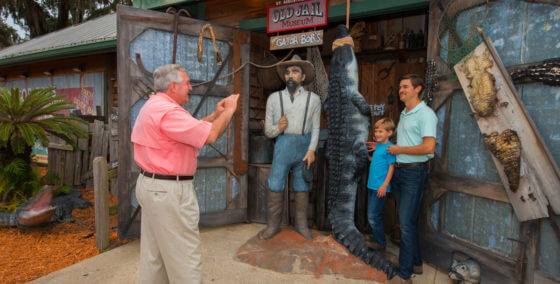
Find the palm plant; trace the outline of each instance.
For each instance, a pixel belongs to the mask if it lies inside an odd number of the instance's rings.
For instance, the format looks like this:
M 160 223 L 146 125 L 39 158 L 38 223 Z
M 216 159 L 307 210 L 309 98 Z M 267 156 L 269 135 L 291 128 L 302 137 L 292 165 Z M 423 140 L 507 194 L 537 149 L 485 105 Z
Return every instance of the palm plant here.
M 0 179 L 13 182 L 0 182 L 0 203 L 12 202 L 16 196 L 30 197 L 41 186 L 30 179 L 39 179 L 31 171 L 31 150 L 37 139 L 46 147 L 48 144 L 47 134 L 57 136 L 76 148 L 76 137 L 87 137 L 87 131 L 80 126 L 85 121 L 76 117 L 61 115 L 57 113 L 63 110 L 72 109 L 71 101 L 63 100 L 66 95 L 57 95 L 52 88 L 38 88 L 32 91 L 24 99 L 17 87 L 10 90 L 0 88 Z

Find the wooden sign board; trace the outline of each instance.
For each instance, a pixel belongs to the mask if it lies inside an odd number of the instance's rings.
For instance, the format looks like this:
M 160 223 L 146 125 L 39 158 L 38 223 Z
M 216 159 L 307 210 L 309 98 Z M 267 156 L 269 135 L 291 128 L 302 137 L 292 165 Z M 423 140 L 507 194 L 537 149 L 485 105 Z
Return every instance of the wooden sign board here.
M 493 159 L 505 188 L 508 197 L 520 222 L 541 218 L 548 217 L 547 205 L 550 204 L 555 214 L 560 214 L 560 173 L 554 159 L 543 140 L 525 106 L 517 93 L 510 76 L 506 70 L 491 41 L 480 31 L 484 40 L 481 44 L 454 67 L 471 108 L 475 113 L 474 96 L 476 92 L 474 88 L 493 81 L 495 93 L 497 98 L 493 111 L 487 116 L 474 116 L 482 134 L 489 134 L 493 132 L 500 134 L 506 129 L 510 129 L 516 132 L 521 144 L 520 175 L 517 191 L 512 191 L 502 163 L 492 154 Z M 488 72 L 494 79 L 473 82 L 478 77 L 467 78 L 466 73 L 475 68 Z M 484 64 L 491 67 L 483 68 L 468 66 L 464 63 L 474 56 L 483 61 L 491 60 L 491 64 Z
M 270 50 L 290 49 L 294 48 L 321 45 L 323 44 L 323 30 L 318 30 L 320 31 L 315 31 L 293 34 L 279 36 L 275 36 L 270 38 Z
M 301 29 L 327 25 L 327 0 L 310 0 L 283 5 L 268 7 L 267 16 L 267 33 L 271 33 L 285 31 Z

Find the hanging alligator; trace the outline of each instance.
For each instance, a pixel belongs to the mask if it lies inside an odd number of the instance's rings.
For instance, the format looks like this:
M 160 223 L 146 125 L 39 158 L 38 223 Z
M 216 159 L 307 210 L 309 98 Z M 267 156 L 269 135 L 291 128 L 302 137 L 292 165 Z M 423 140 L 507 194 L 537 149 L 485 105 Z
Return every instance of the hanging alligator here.
M 73 208 L 85 208 L 93 205 L 81 197 L 81 193 L 73 190 L 71 193 L 53 198 L 53 187 L 46 185 L 34 196 L 18 207 L 14 213 L 6 213 L 0 212 L 0 226 L 4 226 L 24 228 L 34 227 L 44 225 L 55 222 L 71 222 L 73 220 L 71 215 Z
M 356 58 L 351 44 L 344 44 L 334 48 L 330 66 L 330 74 L 329 91 L 324 106 L 328 121 L 328 133 L 326 154 L 329 168 L 328 173 L 329 177 L 327 201 L 329 211 L 328 216 L 330 220 L 335 240 L 345 246 L 352 253 L 371 266 L 384 272 L 390 280 L 396 275 L 396 268 L 384 255 L 381 251 L 366 247 L 366 239 L 357 229 L 354 222 L 355 202 L 358 182 L 369 162 L 367 149 L 365 143 L 368 137 L 371 115 L 371 107 L 365 100 L 358 90 L 358 67 Z M 343 26 L 337 26 L 336 31 L 336 39 L 342 39 L 349 36 L 348 30 Z

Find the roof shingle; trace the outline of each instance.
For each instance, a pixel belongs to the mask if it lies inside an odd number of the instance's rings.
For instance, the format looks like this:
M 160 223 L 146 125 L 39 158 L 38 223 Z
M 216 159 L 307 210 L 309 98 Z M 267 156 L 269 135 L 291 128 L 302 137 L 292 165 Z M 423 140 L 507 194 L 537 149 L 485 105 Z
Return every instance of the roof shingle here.
M 0 60 L 30 54 L 56 49 L 109 40 L 116 39 L 117 30 L 116 27 L 116 13 L 112 13 L 92 20 L 57 31 L 49 33 L 17 45 L 10 46 L 4 49 L 0 50 Z

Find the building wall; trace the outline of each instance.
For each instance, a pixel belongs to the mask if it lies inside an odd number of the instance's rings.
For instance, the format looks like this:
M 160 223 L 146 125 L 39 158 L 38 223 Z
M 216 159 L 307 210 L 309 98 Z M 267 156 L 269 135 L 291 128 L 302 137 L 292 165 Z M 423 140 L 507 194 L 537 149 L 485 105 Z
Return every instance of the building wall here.
M 469 38 L 469 31 L 474 25 L 479 25 L 494 44 L 503 62 L 507 66 L 538 62 L 546 59 L 560 57 L 560 6 L 554 5 L 529 3 L 525 1 L 493 0 L 490 8 L 485 5 L 463 11 L 457 18 L 457 32 L 464 39 Z M 520 254 L 518 247 L 520 225 L 517 220 L 510 204 L 459 193 L 450 193 L 432 207 L 430 220 L 446 234 L 464 240 L 508 258 L 519 260 Z M 472 115 L 463 91 L 457 91 L 451 96 L 450 126 L 447 161 L 447 169 L 449 173 L 457 176 L 492 182 L 501 182 L 490 153 L 487 149 L 475 120 Z M 560 88 L 537 83 L 516 84 L 517 90 L 557 164 L 560 163 Z M 537 269 L 560 278 L 560 257 L 559 242 L 552 229 L 548 220 L 539 220 Z M 442 37 L 441 57 L 449 62 L 456 51 L 449 43 L 448 33 Z M 445 106 L 438 111 L 441 130 L 445 117 Z M 438 150 L 441 164 L 441 148 L 443 141 L 438 137 Z M 441 205 L 445 206 L 444 217 L 439 215 Z M 483 21 L 474 20 L 480 15 L 487 15 Z
M 0 81 L 0 87 L 13 88 L 19 88 L 24 95 L 36 88 L 43 87 L 56 87 L 57 94 L 58 93 L 67 95 L 66 99 L 71 100 L 76 109 L 80 110 L 82 114 L 89 115 L 104 116 L 107 102 L 112 107 L 112 101 L 107 100 L 108 95 L 113 96 L 112 89 L 107 82 L 106 69 L 116 68 L 116 64 L 114 54 L 102 54 L 102 55 L 78 57 L 74 58 L 28 64 L 24 64 L 0 69 L 0 73 L 7 79 Z M 49 75 L 44 73 L 49 71 Z M 96 109 L 100 110 L 99 114 Z M 111 90 L 110 95 L 108 90 Z

